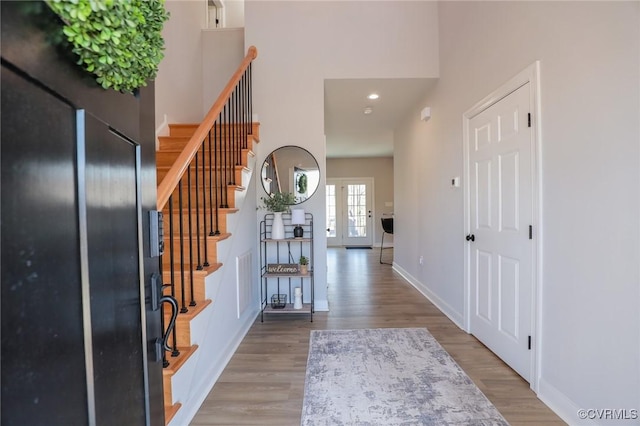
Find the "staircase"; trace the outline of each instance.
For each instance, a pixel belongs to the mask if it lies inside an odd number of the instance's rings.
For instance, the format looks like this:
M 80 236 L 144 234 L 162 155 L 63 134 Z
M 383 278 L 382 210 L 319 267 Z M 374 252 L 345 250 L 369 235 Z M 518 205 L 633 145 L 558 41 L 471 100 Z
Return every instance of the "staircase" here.
M 251 91 L 251 62 L 257 55 L 256 49 L 251 46 L 244 60 L 201 124 L 169 124 L 169 136 L 159 137 L 159 147 L 156 154 L 158 189 L 158 210 L 163 212 L 164 253 L 160 260 L 164 300 L 171 302 L 162 304 L 163 329 L 167 330 L 163 344 L 165 350 L 163 378 L 165 414 L 165 421 L 168 425 L 181 408 L 180 397 L 173 393 L 181 372 L 199 349 L 192 334 L 203 327 L 196 324 L 208 321 L 215 306 L 215 286 L 212 274 L 221 274 L 227 244 L 231 242 L 230 216 L 237 213 L 255 166 L 254 144 L 259 142 L 259 125 L 252 122 Z M 177 315 L 169 308 L 172 302 L 177 306 Z

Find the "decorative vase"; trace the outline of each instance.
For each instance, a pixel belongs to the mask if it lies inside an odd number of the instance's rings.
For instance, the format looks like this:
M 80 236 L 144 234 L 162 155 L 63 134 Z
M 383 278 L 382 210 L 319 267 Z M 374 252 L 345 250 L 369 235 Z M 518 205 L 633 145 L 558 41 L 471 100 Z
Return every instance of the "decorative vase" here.
M 300 272 L 301 274 L 306 275 L 308 272 L 308 265 L 300 265 Z
M 275 240 L 285 239 L 285 232 L 284 225 L 282 217 L 282 212 L 273 212 L 274 217 L 271 229 L 271 238 Z
M 295 287 L 294 290 L 294 309 L 302 309 L 303 305 L 302 300 L 302 292 L 300 287 Z

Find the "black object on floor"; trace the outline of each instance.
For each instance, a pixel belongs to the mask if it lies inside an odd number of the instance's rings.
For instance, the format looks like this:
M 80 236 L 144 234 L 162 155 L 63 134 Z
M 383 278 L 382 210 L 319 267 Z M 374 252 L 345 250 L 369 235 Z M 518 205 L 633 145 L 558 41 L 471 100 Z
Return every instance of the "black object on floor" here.
M 372 249 L 372 247 L 370 246 L 347 246 L 346 249 Z
M 381 222 L 383 230 L 381 243 L 380 250 L 380 264 L 385 264 L 392 265 L 392 262 L 383 262 L 382 257 L 382 251 L 384 247 L 384 237 L 386 233 L 393 235 L 393 226 L 394 218 L 392 217 L 390 218 L 381 218 Z M 386 248 L 391 248 L 390 246 Z

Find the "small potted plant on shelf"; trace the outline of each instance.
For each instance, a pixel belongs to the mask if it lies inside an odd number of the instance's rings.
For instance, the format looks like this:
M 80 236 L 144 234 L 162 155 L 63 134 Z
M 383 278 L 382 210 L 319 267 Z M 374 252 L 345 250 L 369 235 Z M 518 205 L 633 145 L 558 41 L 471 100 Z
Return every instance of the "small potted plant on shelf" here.
M 300 273 L 306 275 L 308 272 L 308 264 L 309 260 L 307 256 L 302 255 L 299 260 L 300 268 Z
M 284 224 L 282 220 L 282 213 L 287 211 L 290 205 L 297 203 L 294 194 L 286 192 L 276 192 L 266 197 L 261 197 L 261 201 L 263 202 L 263 207 L 267 210 L 273 212 L 274 216 L 273 222 L 271 228 L 271 239 L 284 239 Z

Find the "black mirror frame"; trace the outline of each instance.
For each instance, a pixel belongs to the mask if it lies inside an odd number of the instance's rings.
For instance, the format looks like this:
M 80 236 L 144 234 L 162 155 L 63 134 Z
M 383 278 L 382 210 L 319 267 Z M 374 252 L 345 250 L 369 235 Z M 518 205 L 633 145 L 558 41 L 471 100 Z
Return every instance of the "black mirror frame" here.
M 278 174 L 275 168 L 271 170 L 267 169 L 273 162 L 274 155 L 280 150 L 294 148 L 301 151 L 298 156 L 303 155 L 306 157 L 301 160 L 306 160 L 310 164 L 312 159 L 315 164 L 315 169 L 312 167 L 300 167 L 298 162 L 286 165 L 285 169 L 293 171 L 293 181 L 290 185 L 294 186 L 293 191 L 288 191 L 295 195 L 296 199 L 295 205 L 300 204 L 309 199 L 316 193 L 319 186 L 320 167 L 317 160 L 314 155 L 306 149 L 295 145 L 286 145 L 277 148 L 267 155 L 262 164 L 260 178 L 263 189 L 269 195 L 275 193 L 271 187 L 271 182 L 278 181 Z M 308 188 L 309 177 L 307 172 L 313 172 L 317 170 L 318 176 L 317 183 L 314 188 Z M 278 160 L 276 156 L 276 166 L 279 171 L 283 167 L 277 165 Z

